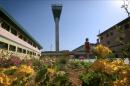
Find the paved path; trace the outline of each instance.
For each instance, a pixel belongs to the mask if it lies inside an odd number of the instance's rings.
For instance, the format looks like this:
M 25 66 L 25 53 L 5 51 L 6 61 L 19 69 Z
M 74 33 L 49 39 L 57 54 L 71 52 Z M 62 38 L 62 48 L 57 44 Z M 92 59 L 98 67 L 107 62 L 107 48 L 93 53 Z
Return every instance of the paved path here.
M 86 59 L 82 60 L 78 59 L 74 59 L 74 61 L 82 61 L 89 62 L 93 62 L 97 59 Z M 129 64 L 129 61 L 127 57 L 125 60 L 126 65 L 127 64 Z M 121 58 L 117 58 L 115 59 L 119 59 Z

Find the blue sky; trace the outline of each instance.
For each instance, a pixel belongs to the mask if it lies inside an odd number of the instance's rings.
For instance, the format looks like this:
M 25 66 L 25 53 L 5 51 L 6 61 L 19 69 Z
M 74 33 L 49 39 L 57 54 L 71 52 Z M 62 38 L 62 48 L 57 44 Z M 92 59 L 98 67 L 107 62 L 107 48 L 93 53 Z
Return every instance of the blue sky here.
M 51 9 L 51 4 L 60 3 L 64 6 L 63 7 L 60 20 L 60 50 L 72 50 L 78 47 L 83 44 L 84 44 L 86 36 L 87 37 L 88 37 L 90 42 L 95 43 L 100 29 L 100 33 L 117 23 L 126 18 L 127 18 L 127 14 L 126 14 L 124 9 L 121 8 L 122 0 L 0 0 L 0 5 L 12 16 L 32 35 L 43 47 L 44 49 L 43 48 L 44 51 L 55 50 L 55 25 Z

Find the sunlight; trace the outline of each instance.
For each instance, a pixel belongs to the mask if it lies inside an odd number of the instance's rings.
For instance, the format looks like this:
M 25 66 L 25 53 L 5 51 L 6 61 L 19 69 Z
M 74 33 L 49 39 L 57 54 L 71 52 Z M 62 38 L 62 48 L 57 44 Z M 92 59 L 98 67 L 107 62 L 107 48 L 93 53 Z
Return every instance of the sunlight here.
M 124 4 L 128 6 L 130 2 L 130 0 L 117 0 L 113 1 L 113 2 L 115 6 L 120 6 L 124 5 Z
M 115 6 L 122 6 L 124 4 L 124 0 L 117 0 L 113 1 Z

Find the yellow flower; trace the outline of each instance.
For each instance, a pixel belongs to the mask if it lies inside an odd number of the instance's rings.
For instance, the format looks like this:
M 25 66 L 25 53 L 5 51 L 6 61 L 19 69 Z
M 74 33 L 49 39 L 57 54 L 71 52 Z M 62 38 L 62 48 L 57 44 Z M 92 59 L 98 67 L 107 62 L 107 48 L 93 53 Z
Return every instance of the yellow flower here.
M 2 73 L 0 75 L 0 84 L 9 85 L 11 85 L 11 79 L 6 75 Z
M 118 60 L 114 60 L 112 63 L 112 64 L 119 65 L 124 65 L 125 64 L 123 60 L 119 59 Z
M 116 71 L 118 70 L 118 67 L 114 67 L 113 70 Z
M 56 71 L 52 68 L 48 68 L 47 71 L 52 74 L 56 73 L 54 72 Z
M 107 58 L 105 57 L 111 53 L 113 52 L 109 49 L 109 48 L 104 46 L 104 45 L 99 44 L 99 45 L 96 46 L 94 51 L 96 55 L 102 58 Z
M 0 77 L 0 83 L 3 83 L 3 79 L 4 78 Z
M 17 67 L 15 66 L 11 66 L 10 69 L 17 69 Z
M 23 73 L 30 74 L 34 74 L 34 70 L 29 66 L 25 65 L 21 65 L 17 70 L 17 73 Z

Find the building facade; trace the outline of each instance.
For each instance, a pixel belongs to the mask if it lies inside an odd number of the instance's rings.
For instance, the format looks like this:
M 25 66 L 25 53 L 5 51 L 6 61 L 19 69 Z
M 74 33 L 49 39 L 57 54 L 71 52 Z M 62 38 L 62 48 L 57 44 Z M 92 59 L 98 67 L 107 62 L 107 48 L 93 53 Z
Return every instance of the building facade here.
M 0 49 L 5 50 L 8 52 L 11 52 L 16 55 L 21 55 L 19 54 L 23 55 L 40 56 L 41 54 L 41 52 L 42 46 L 28 33 L 27 32 L 15 19 L 11 16 L 1 7 L 0 8 Z
M 127 18 L 115 25 L 103 32 L 98 35 L 98 36 L 100 39 L 100 43 L 104 45 L 109 47 L 117 57 L 120 57 L 122 53 L 121 53 L 124 46 L 124 44 L 128 43 L 129 41 L 130 43 L 130 36 L 129 38 L 130 34 L 130 17 Z

